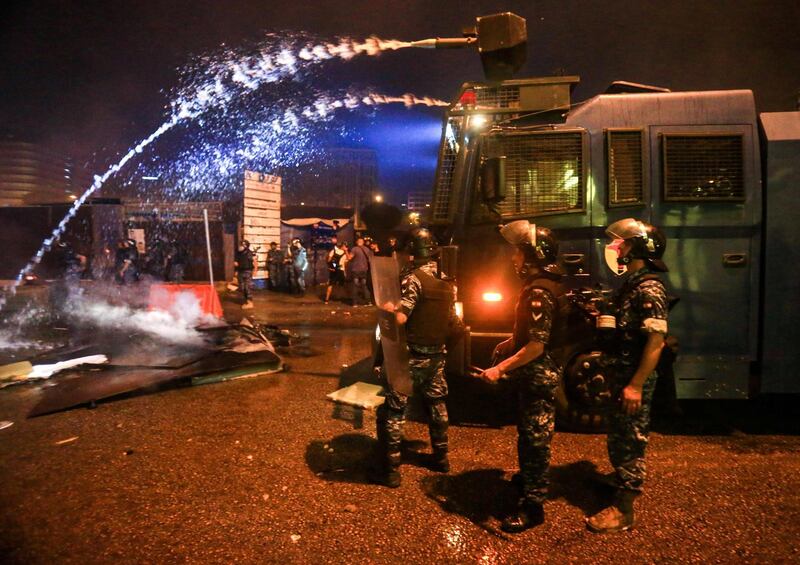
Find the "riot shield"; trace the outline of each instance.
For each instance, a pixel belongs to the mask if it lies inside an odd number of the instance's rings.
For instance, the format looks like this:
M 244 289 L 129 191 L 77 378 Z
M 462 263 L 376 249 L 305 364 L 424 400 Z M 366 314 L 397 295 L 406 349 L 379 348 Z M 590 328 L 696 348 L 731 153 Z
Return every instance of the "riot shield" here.
M 404 326 L 397 323 L 395 314 L 384 309 L 384 305 L 391 303 L 394 307 L 399 306 L 401 298 L 399 267 L 396 257 L 373 257 L 371 261 L 371 274 L 378 315 L 377 320 L 380 332 L 380 338 L 383 355 L 384 368 L 390 385 L 395 391 L 408 395 L 412 394 L 413 387 L 409 369 L 409 356 Z

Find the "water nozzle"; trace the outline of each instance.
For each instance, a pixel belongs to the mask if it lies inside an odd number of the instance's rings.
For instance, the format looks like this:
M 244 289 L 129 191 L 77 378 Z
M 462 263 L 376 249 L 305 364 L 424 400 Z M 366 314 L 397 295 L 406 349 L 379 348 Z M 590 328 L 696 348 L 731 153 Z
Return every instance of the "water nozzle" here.
M 435 38 L 427 39 L 411 42 L 412 47 L 432 49 L 450 49 L 468 47 L 477 43 L 477 37 L 454 38 Z
M 477 18 L 475 27 L 465 31 L 463 38 L 434 38 L 411 42 L 412 47 L 435 49 L 446 49 L 467 47 L 477 45 L 486 78 L 491 81 L 499 81 L 510 79 L 522 66 L 526 61 L 527 38 L 526 20 L 514 13 L 506 12 Z

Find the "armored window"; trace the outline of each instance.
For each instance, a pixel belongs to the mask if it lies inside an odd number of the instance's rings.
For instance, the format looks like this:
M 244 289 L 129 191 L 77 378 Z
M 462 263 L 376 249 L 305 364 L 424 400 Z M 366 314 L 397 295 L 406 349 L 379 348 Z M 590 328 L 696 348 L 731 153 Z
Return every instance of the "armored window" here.
M 498 206 L 503 217 L 527 216 L 541 214 L 575 211 L 584 209 L 584 173 L 583 138 L 581 132 L 539 132 L 526 134 L 500 136 L 498 140 L 506 160 L 506 197 Z
M 436 179 L 433 200 L 433 209 L 432 213 L 434 221 L 448 220 L 453 190 L 453 177 L 458 153 L 460 149 L 463 117 L 450 117 L 447 122 L 441 144 L 439 159 L 439 166 Z
M 519 108 L 520 104 L 520 90 L 518 86 L 503 86 L 493 87 L 484 86 L 475 88 L 476 98 L 476 107 L 507 108 Z
M 644 191 L 643 142 L 643 132 L 639 130 L 610 130 L 606 131 L 608 183 L 608 207 L 615 207 L 642 204 Z
M 714 134 L 692 135 L 671 135 L 663 135 L 664 200 L 669 201 L 744 201 L 743 140 L 742 135 L 722 135 Z

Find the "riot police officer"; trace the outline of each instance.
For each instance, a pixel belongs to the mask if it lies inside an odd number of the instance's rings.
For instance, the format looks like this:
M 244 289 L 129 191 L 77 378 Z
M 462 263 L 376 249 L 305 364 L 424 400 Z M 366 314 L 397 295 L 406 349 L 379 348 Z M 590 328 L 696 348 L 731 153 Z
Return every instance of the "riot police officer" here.
M 250 248 L 250 242 L 246 240 L 242 240 L 235 254 L 234 260 L 234 264 L 237 273 L 239 288 L 243 295 L 243 301 L 242 309 L 252 309 L 254 306 L 252 300 L 252 281 L 253 273 L 256 267 L 256 255 Z
M 282 265 L 284 258 L 283 252 L 278 247 L 278 243 L 274 241 L 270 243 L 270 247 L 267 256 L 269 283 L 271 290 L 276 291 L 280 289 L 283 285 L 282 276 Z
M 430 469 L 439 472 L 449 472 L 448 445 L 448 429 L 449 423 L 446 401 L 448 389 L 444 371 L 447 338 L 458 323 L 454 307 L 454 287 L 444 279 L 435 260 L 439 250 L 437 242 L 429 230 L 420 227 L 412 232 L 409 247 L 411 262 L 401 275 L 401 301 L 399 305 L 386 304 L 381 307 L 394 313 L 398 324 L 405 325 L 410 357 L 409 366 L 415 392 L 421 395 L 426 409 L 432 450 Z M 380 462 L 374 481 L 393 488 L 400 486 L 401 442 L 408 397 L 387 385 L 386 400 L 377 410 L 377 425 Z
M 87 256 L 76 251 L 70 243 L 61 240 L 56 243 L 55 250 L 61 276 L 50 289 L 49 300 L 53 311 L 57 313 L 63 311 L 69 299 L 74 297 L 80 293 L 80 281 L 87 264 Z
M 621 402 L 610 414 L 607 446 L 610 461 L 615 471 L 613 482 L 615 493 L 613 504 L 586 520 L 588 528 L 597 533 L 621 531 L 630 529 L 634 523 L 633 501 L 642 489 L 646 474 L 645 452 L 648 441 L 651 402 L 656 382 L 655 370 L 662 350 L 667 332 L 668 301 L 665 287 L 658 274 L 669 270 L 662 259 L 666 246 L 666 238 L 658 228 L 636 219 L 628 218 L 611 224 L 605 232 L 613 241 L 607 247 L 606 257 L 610 267 L 618 274 L 624 271 L 626 279 L 614 296 L 614 304 L 617 310 L 617 346 L 613 359 L 617 372 L 615 379 Z
M 495 359 L 502 359 L 479 376 L 493 383 L 508 374 L 516 379 L 518 402 L 518 454 L 522 492 L 517 511 L 505 519 L 501 526 L 504 531 L 515 533 L 537 526 L 544 521 L 543 504 L 547 496 L 550 449 L 555 419 L 555 397 L 562 370 L 551 355 L 554 342 L 564 322 L 561 305 L 566 291 L 561 282 L 563 271 L 557 263 L 558 242 L 549 229 L 531 224 L 526 220 L 519 220 L 501 227 L 501 234 L 507 242 L 514 246 L 513 264 L 523 283 L 516 308 L 513 336 L 498 346 L 495 352 Z
M 116 277 L 119 284 L 128 285 L 135 283 L 139 277 L 138 267 L 139 259 L 139 255 L 136 244 L 136 240 L 132 239 L 125 239 L 119 245 L 115 260 Z

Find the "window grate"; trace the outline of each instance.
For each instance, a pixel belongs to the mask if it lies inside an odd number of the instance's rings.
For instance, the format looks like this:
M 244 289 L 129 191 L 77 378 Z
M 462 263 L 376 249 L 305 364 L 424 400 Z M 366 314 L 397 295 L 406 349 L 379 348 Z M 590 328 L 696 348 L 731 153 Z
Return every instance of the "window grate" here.
M 475 87 L 476 99 L 476 106 L 480 107 L 501 108 L 519 108 L 520 100 L 520 90 L 518 86 L 502 86 L 498 87 Z
M 579 132 L 503 136 L 499 139 L 506 159 L 506 199 L 498 206 L 503 217 L 521 216 L 578 210 L 583 209 L 584 176 L 583 169 L 584 162 L 582 136 Z
M 744 201 L 743 140 L 742 135 L 663 135 L 664 199 L 668 201 Z
M 610 206 L 621 206 L 643 203 L 643 188 L 644 184 L 643 163 L 643 132 L 639 130 L 635 131 L 620 131 L 608 130 L 607 135 L 608 197 Z
M 461 142 L 462 117 L 452 117 L 448 119 L 442 144 L 438 174 L 436 181 L 433 202 L 433 220 L 448 220 L 453 189 L 452 185 L 455 166 Z

